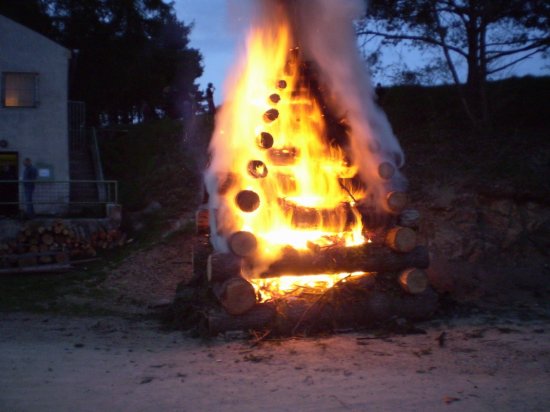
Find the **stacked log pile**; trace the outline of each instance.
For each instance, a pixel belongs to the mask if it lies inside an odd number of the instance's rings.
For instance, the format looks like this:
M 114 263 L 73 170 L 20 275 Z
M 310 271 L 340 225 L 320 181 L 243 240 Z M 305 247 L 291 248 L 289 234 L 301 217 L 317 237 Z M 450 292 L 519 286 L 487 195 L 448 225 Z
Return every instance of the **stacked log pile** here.
M 318 243 L 308 242 L 308 250 L 298 250 L 287 245 L 276 260 L 269 263 L 263 261 L 255 234 L 230 225 L 219 209 L 211 208 L 212 216 L 208 216 L 208 210 L 202 207 L 197 213 L 197 235 L 207 240 L 209 225 L 216 242 L 222 237 L 228 248 L 223 253 L 219 250 L 195 259 L 193 284 L 180 288 L 176 297 L 177 305 L 185 307 L 185 299 L 190 299 L 193 309 L 205 314 L 209 332 L 216 333 L 234 329 L 268 329 L 277 333 L 292 334 L 358 325 L 366 325 L 396 317 L 418 319 L 430 316 L 437 306 L 437 294 L 430 288 L 425 270 L 430 265 L 427 248 L 417 243 L 418 211 L 407 209 L 408 195 L 403 191 L 406 185 L 398 170 L 403 165 L 398 153 L 387 152 L 372 157 L 376 167 L 373 173 L 385 196 L 374 190 L 370 195 L 355 198 L 354 194 L 370 189 L 360 176 L 352 171 L 334 173 L 334 177 L 345 194 L 337 207 L 325 209 L 293 203 L 296 180 L 284 168 L 304 160 L 299 147 L 288 146 L 289 142 L 278 142 L 270 127 L 280 121 L 280 112 L 274 107 L 262 114 L 266 129 L 256 139 L 257 150 L 262 154 L 262 160 L 250 158 L 247 169 L 240 172 L 262 181 L 276 182 L 277 192 L 271 199 L 262 199 L 259 194 L 237 180 L 233 171 L 216 175 L 218 195 L 238 208 L 238 213 L 245 215 L 267 206 L 276 207 L 275 201 L 294 229 L 310 229 L 322 227 L 324 222 L 338 222 L 343 233 L 357 224 L 361 224 L 367 242 L 358 246 L 347 247 L 339 236 L 329 236 Z M 358 279 L 350 277 L 321 292 L 279 297 L 263 303 L 262 290 L 253 286 L 255 277 L 271 279 L 286 275 L 307 276 L 314 274 L 350 274 L 364 272 Z M 268 98 L 274 106 L 284 97 L 290 99 L 290 105 L 303 105 L 302 92 L 322 103 L 323 98 L 314 69 L 297 58 L 298 49 L 292 49 L 287 66 L 300 79 L 294 92 L 281 94 L 288 85 L 285 80 L 277 83 L 277 92 Z M 331 143 L 342 148 L 347 146 L 348 134 L 346 128 L 326 110 L 322 113 L 326 122 L 332 124 Z M 199 285 L 206 286 L 218 308 L 204 307 L 195 297 L 203 294 L 192 292 Z M 368 149 L 374 154 L 381 152 L 380 142 L 374 140 Z
M 123 246 L 126 242 L 126 235 L 118 229 L 109 229 L 100 228 L 92 232 L 81 226 L 71 225 L 61 220 L 57 220 L 49 224 L 36 224 L 24 226 L 15 238 L 0 243 L 0 268 L 11 268 L 15 267 L 22 268 L 44 265 L 66 264 L 70 261 L 97 257 L 98 251 Z
M 313 247 L 306 251 L 298 251 L 290 248 L 259 277 L 274 277 L 284 274 L 303 276 L 313 273 L 329 273 L 363 271 L 368 273 L 361 277 L 348 278 L 320 294 L 309 291 L 291 298 L 284 297 L 260 303 L 260 297 L 243 274 L 254 259 L 252 233 L 240 233 L 229 240 L 230 252 L 225 253 L 215 252 L 209 244 L 207 222 L 205 209 L 200 209 L 201 219 L 197 219 L 197 233 L 193 263 L 194 276 L 193 281 L 178 288 L 175 302 L 176 316 L 191 316 L 195 325 L 199 318 L 203 331 L 213 335 L 232 330 L 268 330 L 273 334 L 285 335 L 304 334 L 337 329 L 371 325 L 397 318 L 412 320 L 428 319 L 436 310 L 438 305 L 438 296 L 430 286 L 425 270 L 430 265 L 427 247 L 417 244 L 418 211 L 402 208 L 400 214 L 395 214 L 381 226 L 370 232 L 372 242 L 353 247 L 336 246 L 323 249 Z M 179 325 L 191 326 L 180 319 Z

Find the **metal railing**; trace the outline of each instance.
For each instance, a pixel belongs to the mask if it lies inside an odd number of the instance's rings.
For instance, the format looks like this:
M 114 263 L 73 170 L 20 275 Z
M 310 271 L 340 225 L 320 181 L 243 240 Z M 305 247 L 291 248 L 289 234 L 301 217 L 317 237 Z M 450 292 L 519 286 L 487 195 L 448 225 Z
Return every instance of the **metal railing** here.
M 31 203 L 28 198 L 29 188 L 28 182 L 20 180 L 0 180 L 0 215 L 8 215 L 27 210 L 30 202 L 36 214 L 45 215 L 54 215 L 58 216 L 83 214 L 88 215 L 105 213 L 105 206 L 109 204 L 118 204 L 118 182 L 113 180 L 35 180 Z

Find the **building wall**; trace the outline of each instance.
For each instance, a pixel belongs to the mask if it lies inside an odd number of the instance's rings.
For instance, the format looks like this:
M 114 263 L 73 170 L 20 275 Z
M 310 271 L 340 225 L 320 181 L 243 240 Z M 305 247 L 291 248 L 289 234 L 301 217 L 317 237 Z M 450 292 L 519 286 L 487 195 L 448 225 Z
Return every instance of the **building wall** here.
M 8 142 L 8 148 L 0 148 L 0 151 L 16 151 L 19 155 L 19 178 L 23 174 L 23 158 L 30 157 L 35 165 L 40 164 L 51 166 L 53 173 L 51 177 L 56 180 L 69 180 L 68 109 L 68 72 L 70 51 L 45 37 L 15 22 L 0 15 L 0 72 L 33 72 L 38 74 L 38 106 L 33 108 L 7 108 L 0 106 L 0 139 Z M 37 203 L 46 195 L 47 187 L 38 184 L 35 193 L 35 199 Z M 59 198 L 68 198 L 68 184 L 66 189 L 52 195 Z M 48 200 L 53 200 L 51 193 L 47 193 Z M 56 212 L 49 205 L 48 211 Z M 38 212 L 46 212 L 43 206 Z

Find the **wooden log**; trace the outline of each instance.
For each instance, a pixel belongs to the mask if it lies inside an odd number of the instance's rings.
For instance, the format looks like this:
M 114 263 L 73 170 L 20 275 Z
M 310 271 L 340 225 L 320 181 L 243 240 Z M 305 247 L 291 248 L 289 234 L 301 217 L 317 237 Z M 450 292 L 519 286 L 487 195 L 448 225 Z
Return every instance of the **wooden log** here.
M 277 200 L 284 213 L 291 218 L 293 227 L 302 228 L 314 228 L 324 224 L 334 227 L 340 226 L 344 229 L 351 227 L 355 222 L 355 216 L 349 203 L 340 203 L 336 208 L 330 209 L 325 209 L 301 206 L 293 203 L 283 198 Z
M 274 142 L 274 138 L 273 137 L 270 133 L 266 132 L 261 132 L 259 136 L 257 138 L 257 144 L 260 148 L 265 149 L 269 149 L 273 146 Z
M 251 309 L 256 303 L 256 294 L 252 284 L 240 276 L 232 277 L 222 282 L 217 282 L 212 284 L 212 290 L 214 294 L 218 299 L 220 303 L 229 314 L 234 315 L 240 315 Z
M 389 162 L 383 162 L 379 165 L 378 169 L 378 173 L 381 178 L 385 180 L 390 180 L 395 174 L 395 167 Z
M 197 235 L 210 234 L 209 217 L 209 211 L 207 207 L 201 207 L 196 211 L 195 220 L 196 226 L 195 230 Z
M 267 123 L 270 123 L 276 120 L 279 116 L 279 111 L 276 109 L 270 109 L 266 111 L 263 116 L 263 120 Z
M 397 226 L 389 230 L 386 236 L 386 245 L 395 251 L 400 252 L 406 253 L 411 251 L 415 248 L 416 244 L 416 234 L 413 230 L 409 228 L 401 227 Z
M 48 245 L 48 246 L 53 244 L 54 242 L 54 236 L 48 233 L 44 233 L 41 237 L 41 240 L 43 244 Z
M 69 258 L 66 252 L 58 252 L 60 253 L 56 253 L 54 257 L 55 261 L 59 264 L 61 263 L 65 263 L 69 261 Z
M 358 289 L 351 296 L 360 295 L 359 299 L 350 298 L 350 291 L 344 287 L 325 299 L 284 299 L 274 302 L 257 304 L 248 312 L 243 315 L 233 316 L 223 312 L 211 312 L 208 316 L 208 328 L 211 335 L 215 335 L 228 331 L 270 330 L 273 336 L 304 335 L 346 328 L 373 326 L 396 317 L 412 320 L 425 320 L 430 318 L 438 307 L 438 296 L 430 287 L 423 293 L 416 295 L 397 295 L 370 288 L 363 293 Z
M 254 305 L 249 311 L 244 314 L 236 316 L 230 315 L 224 311 L 217 311 L 209 313 L 207 320 L 209 334 L 212 336 L 229 331 L 239 331 L 260 330 L 264 329 L 270 325 L 276 315 L 276 309 L 274 303 L 263 303 Z
M 272 164 L 279 166 L 291 165 L 295 163 L 297 159 L 298 155 L 298 151 L 295 147 L 286 148 L 276 149 L 273 148 L 268 151 L 268 157 Z
M 427 289 L 428 285 L 428 278 L 426 272 L 423 270 L 415 268 L 411 268 L 404 271 L 400 274 L 398 280 L 400 285 L 405 292 L 412 294 L 418 294 L 423 292 Z
M 242 259 L 230 253 L 221 253 L 217 252 L 209 255 L 208 257 L 206 269 L 207 277 L 208 281 L 213 282 L 219 282 L 224 281 L 232 277 L 239 276 L 241 273 Z
M 248 164 L 247 169 L 249 174 L 255 178 L 263 178 L 267 176 L 268 172 L 267 166 L 262 161 L 258 160 L 251 160 Z
M 241 190 L 237 195 L 235 199 L 236 204 L 242 211 L 247 212 L 251 212 L 255 210 L 259 207 L 260 203 L 260 199 L 257 193 L 253 191 L 249 190 Z
M 52 262 L 52 257 L 49 255 L 43 255 L 39 257 L 39 262 L 43 264 L 47 264 Z
M 307 275 L 317 273 L 333 273 L 363 271 L 367 272 L 398 271 L 411 267 L 424 268 L 429 267 L 429 258 L 427 249 L 423 246 L 418 246 L 408 253 L 396 253 L 386 247 L 365 244 L 360 246 L 327 248 L 315 253 L 310 251 L 288 253 L 279 260 L 271 264 L 267 270 L 259 276 L 264 277 L 271 277 L 284 274 L 295 275 Z
M 251 256 L 256 252 L 257 246 L 257 241 L 255 236 L 251 233 L 247 231 L 239 231 L 234 233 L 230 236 L 228 241 L 230 249 L 235 255 L 242 257 L 247 257 Z
M 406 193 L 397 191 L 394 191 L 387 194 L 386 199 L 386 205 L 390 212 L 395 213 L 399 213 L 403 211 L 407 204 L 408 198 Z
M 399 225 L 403 226 L 404 227 L 414 228 L 418 228 L 420 219 L 420 213 L 415 209 L 407 209 L 402 211 L 399 217 Z

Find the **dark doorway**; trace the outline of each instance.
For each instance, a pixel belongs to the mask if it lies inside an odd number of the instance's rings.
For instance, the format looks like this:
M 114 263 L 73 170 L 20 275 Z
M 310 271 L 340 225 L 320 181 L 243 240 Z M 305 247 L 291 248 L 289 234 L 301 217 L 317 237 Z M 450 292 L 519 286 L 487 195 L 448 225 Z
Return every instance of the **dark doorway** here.
M 0 152 L 0 216 L 13 216 L 18 214 L 19 207 L 19 186 L 17 182 L 19 173 L 19 157 L 17 152 Z M 11 182 L 4 182 L 6 181 L 13 181 Z

